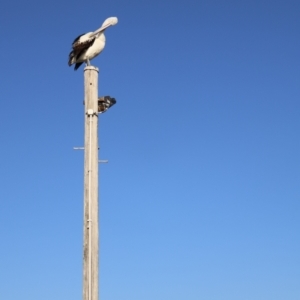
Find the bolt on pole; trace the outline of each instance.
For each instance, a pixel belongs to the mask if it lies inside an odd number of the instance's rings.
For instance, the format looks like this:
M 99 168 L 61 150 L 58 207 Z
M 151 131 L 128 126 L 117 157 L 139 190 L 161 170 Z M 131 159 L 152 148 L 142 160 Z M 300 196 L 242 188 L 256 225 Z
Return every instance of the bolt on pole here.
M 99 161 L 98 156 L 98 74 L 99 70 L 91 65 L 84 68 L 84 89 L 85 97 L 84 106 L 85 116 L 84 159 L 84 218 L 83 273 L 83 300 L 98 300 L 99 290 L 99 230 L 98 199 L 98 165 Z

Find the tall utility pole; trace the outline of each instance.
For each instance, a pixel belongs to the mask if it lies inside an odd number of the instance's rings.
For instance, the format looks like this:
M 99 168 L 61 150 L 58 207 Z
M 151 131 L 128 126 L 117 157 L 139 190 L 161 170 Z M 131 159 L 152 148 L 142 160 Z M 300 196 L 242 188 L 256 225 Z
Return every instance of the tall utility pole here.
M 85 118 L 84 167 L 84 242 L 83 265 L 83 300 L 98 300 L 99 290 L 98 284 L 99 280 L 99 229 L 98 206 L 98 74 L 99 70 L 92 66 L 86 66 L 84 70 L 85 114 Z
M 109 17 L 104 22 L 100 28 L 93 32 L 81 35 L 76 38 L 72 44 L 72 50 L 69 55 L 69 66 L 75 64 L 75 71 L 84 61 L 87 65 L 84 70 L 84 110 L 85 114 L 84 151 L 84 211 L 83 266 L 83 300 L 98 300 L 99 296 L 99 233 L 98 190 L 98 163 L 101 162 L 105 163 L 107 160 L 99 161 L 98 156 L 98 114 L 106 112 L 110 107 L 116 103 L 116 100 L 110 96 L 98 97 L 98 77 L 99 69 L 90 65 L 90 61 L 103 51 L 105 44 L 105 38 L 104 31 L 109 27 L 118 24 L 118 17 Z M 83 147 L 75 147 L 77 151 Z

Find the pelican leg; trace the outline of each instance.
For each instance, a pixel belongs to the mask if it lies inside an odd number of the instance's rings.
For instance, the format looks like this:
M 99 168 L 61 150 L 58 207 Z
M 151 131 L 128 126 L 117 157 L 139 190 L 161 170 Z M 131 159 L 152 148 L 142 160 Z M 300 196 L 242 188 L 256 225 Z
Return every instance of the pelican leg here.
M 86 62 L 87 66 L 88 66 L 92 65 L 90 64 L 90 60 L 88 58 Z

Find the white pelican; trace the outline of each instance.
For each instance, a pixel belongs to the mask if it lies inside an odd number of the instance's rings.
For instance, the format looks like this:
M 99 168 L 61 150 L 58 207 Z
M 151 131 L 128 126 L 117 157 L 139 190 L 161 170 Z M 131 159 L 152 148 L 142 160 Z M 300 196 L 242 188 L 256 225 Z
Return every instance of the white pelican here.
M 105 46 L 106 39 L 104 33 L 105 29 L 109 27 L 118 23 L 117 17 L 111 17 L 106 19 L 100 28 L 93 32 L 89 32 L 85 34 L 80 35 L 73 41 L 72 46 L 72 50 L 69 55 L 69 63 L 68 61 L 69 66 L 75 64 L 74 70 L 77 70 L 84 61 L 88 65 L 90 65 L 90 60 L 94 58 L 101 53 Z

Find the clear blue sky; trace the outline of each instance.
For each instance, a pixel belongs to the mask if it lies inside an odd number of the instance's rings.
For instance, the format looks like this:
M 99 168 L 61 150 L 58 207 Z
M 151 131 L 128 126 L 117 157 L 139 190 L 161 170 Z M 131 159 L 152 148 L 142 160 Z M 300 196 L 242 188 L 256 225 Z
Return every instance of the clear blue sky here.
M 118 25 L 107 30 L 107 43 L 104 52 L 92 62 L 100 68 L 100 94 L 116 96 L 118 104 L 100 118 L 101 159 L 109 159 L 109 164 L 101 166 L 100 188 L 101 214 L 101 300 L 300 300 L 300 262 L 300 188 L 299 132 L 300 84 L 300 4 L 299 0 L 253 0 L 119 1 L 60 1 L 13 0 L 2 3 L 0 15 L 1 59 L 1 156 L 0 223 L 1 232 L 0 263 L 0 298 L 7 300 L 25 300 L 82 299 L 83 152 L 72 151 L 73 146 L 83 146 L 83 68 L 75 72 L 67 64 L 71 43 L 78 34 L 97 29 L 108 16 L 119 17 Z

